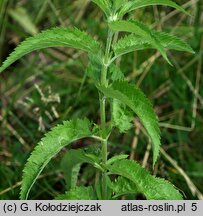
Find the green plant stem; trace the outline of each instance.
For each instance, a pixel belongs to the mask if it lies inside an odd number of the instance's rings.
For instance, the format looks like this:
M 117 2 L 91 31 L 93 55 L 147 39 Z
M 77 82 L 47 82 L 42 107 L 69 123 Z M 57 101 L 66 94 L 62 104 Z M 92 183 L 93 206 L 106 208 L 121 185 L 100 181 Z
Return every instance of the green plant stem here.
M 105 138 L 106 122 L 106 114 L 105 109 L 106 101 L 105 97 L 101 95 L 100 98 L 100 108 L 101 122 L 102 136 L 103 140 Z M 102 147 L 102 161 L 103 165 L 105 165 L 107 161 L 107 141 L 106 139 L 101 141 Z M 102 195 L 103 199 L 106 199 L 107 191 L 106 172 L 105 174 L 105 171 L 102 175 Z
M 101 142 L 102 144 L 102 162 L 105 167 L 107 160 L 107 145 L 108 145 L 106 137 L 106 99 L 104 95 L 100 94 L 100 110 L 101 122 L 102 138 L 105 139 Z M 107 74 L 109 65 L 110 53 L 111 45 L 113 37 L 113 34 L 109 29 L 108 34 L 106 48 L 104 57 L 103 62 L 103 67 L 101 73 L 101 85 L 108 86 Z M 107 199 L 107 176 L 105 172 L 104 172 L 102 176 L 102 195 L 103 199 Z

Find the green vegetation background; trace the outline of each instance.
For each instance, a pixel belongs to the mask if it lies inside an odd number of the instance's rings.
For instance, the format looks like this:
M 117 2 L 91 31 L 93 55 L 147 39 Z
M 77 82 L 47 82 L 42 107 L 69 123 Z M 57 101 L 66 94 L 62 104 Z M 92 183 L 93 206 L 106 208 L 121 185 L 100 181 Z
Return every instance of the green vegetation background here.
M 195 56 L 187 53 L 169 52 L 174 67 L 169 66 L 155 51 L 148 50 L 128 54 L 119 61 L 122 70 L 129 81 L 141 87 L 145 93 L 151 100 L 160 119 L 160 124 L 162 135 L 162 148 L 159 160 L 154 170 L 152 168 L 151 145 L 143 132 L 142 126 L 135 117 L 134 126 L 127 134 L 120 134 L 115 130 L 110 140 L 109 149 L 112 155 L 122 153 L 129 154 L 131 159 L 137 160 L 153 174 L 166 178 L 179 188 L 183 193 L 186 199 L 203 199 L 203 115 L 203 84 L 202 80 L 203 38 L 202 34 L 203 30 L 203 3 L 199 0 L 178 0 L 177 2 L 193 15 L 190 17 L 166 7 L 149 7 L 136 11 L 132 16 L 150 25 L 154 28 L 170 32 L 182 38 L 189 43 L 196 52 Z M 86 77 L 87 56 L 83 52 L 70 49 L 56 48 L 33 53 L 24 57 L 10 67 L 7 71 L 0 75 L 0 199 L 19 199 L 19 190 L 21 183 L 22 169 L 31 151 L 35 145 L 49 128 L 64 120 L 79 117 L 88 117 L 98 124 L 100 120 L 98 94 L 95 88 L 91 84 L 91 80 Z M 48 28 L 56 26 L 76 26 L 87 31 L 98 39 L 104 42 L 107 33 L 105 21 L 100 10 L 88 0 L 63 1 L 59 0 L 0 0 L 0 64 L 20 42 L 29 36 Z M 56 158 L 49 163 L 32 190 L 30 199 L 51 199 L 59 193 L 64 193 L 65 187 L 63 169 L 60 163 L 61 159 L 68 149 L 64 149 Z M 80 173 L 78 185 L 86 185 L 93 184 L 95 175 L 94 170 L 88 166 L 83 166 Z M 72 145 L 75 148 L 91 145 L 90 140 L 83 140 Z

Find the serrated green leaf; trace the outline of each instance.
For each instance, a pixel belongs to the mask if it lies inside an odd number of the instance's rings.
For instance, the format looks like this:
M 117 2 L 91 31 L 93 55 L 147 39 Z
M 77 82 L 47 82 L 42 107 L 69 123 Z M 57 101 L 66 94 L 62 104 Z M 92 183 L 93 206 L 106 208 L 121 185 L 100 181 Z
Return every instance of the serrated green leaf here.
M 166 52 L 164 48 L 158 39 L 154 36 L 153 31 L 149 29 L 146 25 L 136 20 L 130 20 L 126 21 L 122 20 L 123 21 L 114 21 L 109 23 L 109 27 L 114 31 L 121 31 L 133 33 L 143 38 L 148 40 L 161 54 L 166 61 L 171 65 L 171 64 L 167 56 Z
M 104 12 L 107 17 L 111 15 L 111 8 L 112 4 L 111 4 L 110 0 L 90 0 L 93 2 L 96 4 L 97 4 L 98 7 L 100 7 L 100 9 Z
M 144 7 L 152 5 L 159 5 L 168 6 L 176 9 L 184 13 L 188 14 L 183 8 L 174 2 L 170 0 L 130 0 L 128 3 L 124 4 L 124 5 L 121 9 L 119 13 L 119 17 L 120 15 L 121 17 L 127 13 L 134 10 Z
M 119 101 L 120 100 L 113 99 L 112 106 L 112 122 L 113 126 L 117 127 L 121 133 L 123 133 L 130 129 L 132 127 L 133 115 L 132 111 L 124 104 Z
M 117 198 L 117 197 L 129 194 L 135 194 L 139 193 L 139 192 L 135 184 L 135 183 L 128 179 L 122 176 L 119 176 L 119 177 L 115 179 L 115 181 L 111 183 L 111 189 L 113 190 L 114 194 L 113 198 Z
M 129 155 L 123 154 L 119 155 L 118 155 L 111 157 L 113 158 L 108 159 L 107 163 L 105 164 L 110 165 L 120 160 L 122 160 L 128 158 Z
M 111 86 L 107 87 L 102 86 L 98 86 L 98 89 L 107 97 L 119 100 L 120 101 L 124 104 L 125 104 L 130 108 L 137 114 L 152 140 L 153 152 L 153 165 L 154 165 L 157 159 L 159 153 L 160 147 L 160 131 L 158 122 L 157 117 L 154 111 L 150 102 L 146 97 L 142 91 L 133 85 L 129 84 L 128 83 L 124 81 L 119 81 L 121 82 L 114 82 Z
M 78 176 L 80 169 L 82 163 L 89 163 L 93 165 L 94 165 L 94 161 L 88 157 L 86 155 L 83 149 L 70 149 L 63 157 L 60 166 L 64 174 L 64 176 L 66 183 L 66 189 L 69 190 L 72 188 L 76 187 Z
M 80 118 L 76 120 L 66 121 L 61 125 L 56 126 L 49 132 L 41 140 L 35 148 L 28 160 L 24 168 L 20 196 L 21 199 L 27 199 L 30 190 L 37 178 L 44 168 L 48 163 L 60 150 L 74 141 L 86 137 L 91 137 L 92 135 L 91 128 L 92 126 L 88 119 L 81 120 Z
M 152 176 L 144 169 L 137 163 L 135 161 L 127 160 L 120 160 L 122 161 L 118 161 L 111 166 L 109 168 L 111 174 L 115 174 L 120 175 L 128 179 L 133 182 L 136 186 L 136 188 L 139 193 L 143 193 L 146 197 L 147 199 L 152 200 L 182 200 L 182 196 L 178 190 L 170 183 L 167 181 L 163 179 Z
M 165 47 L 167 49 L 173 49 L 173 50 L 189 52 L 194 54 L 195 53 L 194 51 L 186 42 L 179 38 L 173 35 L 171 35 L 165 32 L 153 31 L 153 33 L 158 40 L 159 40 L 163 47 Z
M 87 187 L 86 187 L 80 186 L 82 187 L 76 187 L 74 188 L 62 195 L 59 195 L 59 196 L 54 199 L 56 200 L 95 200 L 96 198 L 93 188 L 91 186 Z
M 68 28 L 57 27 L 49 30 L 44 31 L 32 37 L 30 37 L 20 44 L 10 55 L 4 62 L 2 66 L 0 68 L 0 73 L 4 70 L 14 62 L 30 52 L 45 48 L 61 46 L 66 47 L 81 49 L 85 51 L 94 53 L 99 51 L 100 50 L 100 46 L 98 42 L 93 39 L 92 37 L 76 28 L 72 29 Z
M 152 43 L 149 40 L 133 34 L 130 34 L 121 39 L 116 43 L 113 45 L 113 49 L 116 56 L 119 56 L 133 51 L 147 49 L 154 49 L 157 47 L 154 47 Z M 194 52 L 190 46 L 185 42 L 181 40 L 181 39 L 177 37 L 164 32 L 152 31 L 153 34 L 164 48 L 168 50 L 186 51 L 187 52 L 194 53 Z

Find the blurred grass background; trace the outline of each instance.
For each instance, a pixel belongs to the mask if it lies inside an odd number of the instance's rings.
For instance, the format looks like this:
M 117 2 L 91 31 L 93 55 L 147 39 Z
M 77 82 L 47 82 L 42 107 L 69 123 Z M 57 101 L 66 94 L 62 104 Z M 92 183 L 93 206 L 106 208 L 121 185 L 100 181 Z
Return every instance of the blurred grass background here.
M 118 62 L 123 72 L 129 81 L 139 86 L 151 100 L 160 119 L 160 124 L 162 135 L 162 147 L 159 160 L 154 170 L 152 170 L 151 144 L 137 118 L 133 119 L 135 127 L 126 134 L 120 134 L 115 130 L 110 140 L 109 147 L 111 154 L 128 153 L 131 159 L 137 160 L 152 173 L 169 180 L 181 190 L 187 199 L 203 199 L 203 109 L 203 85 L 202 81 L 203 39 L 202 35 L 203 29 L 203 4 L 201 0 L 177 0 L 177 2 L 193 15 L 187 16 L 169 8 L 156 6 L 138 10 L 130 16 L 144 22 L 154 28 L 169 32 L 182 38 L 189 43 L 196 52 L 195 55 L 178 52 L 168 52 L 175 67 L 170 66 L 153 50 L 140 51 L 128 54 Z M 25 56 L 0 75 L 0 199 L 18 199 L 23 167 L 30 153 L 35 145 L 49 128 L 65 120 L 77 117 L 88 117 L 98 124 L 99 120 L 99 108 L 98 93 L 86 76 L 87 57 L 83 52 L 71 49 L 56 48 L 43 50 Z M 58 26 L 76 26 L 87 31 L 101 41 L 105 41 L 106 35 L 106 23 L 100 10 L 88 0 L 63 1 L 59 0 L 0 0 L 0 64 L 19 43 L 26 38 L 48 28 Z M 65 190 L 62 168 L 60 162 L 67 149 L 65 149 L 53 160 L 47 166 L 32 190 L 30 199 L 50 199 Z M 94 170 L 88 166 L 82 167 L 78 184 L 92 184 L 94 179 Z M 90 141 L 86 140 L 74 144 L 73 147 L 88 145 Z

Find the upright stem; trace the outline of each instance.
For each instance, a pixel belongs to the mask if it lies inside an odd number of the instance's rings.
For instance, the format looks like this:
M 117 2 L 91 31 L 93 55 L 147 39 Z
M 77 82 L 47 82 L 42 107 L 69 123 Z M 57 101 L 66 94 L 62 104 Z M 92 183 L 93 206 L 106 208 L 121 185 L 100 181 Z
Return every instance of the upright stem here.
M 101 142 L 102 144 L 102 161 L 103 165 L 106 165 L 107 159 L 107 149 L 106 130 L 106 99 L 104 95 L 102 94 L 100 94 L 100 110 L 101 122 L 102 138 L 105 139 Z M 110 52 L 113 35 L 113 34 L 109 29 L 108 34 L 106 48 L 104 57 L 102 70 L 101 73 L 101 85 L 108 86 L 107 74 L 109 65 Z M 102 191 L 103 199 L 106 199 L 107 197 L 107 177 L 106 173 L 103 173 L 102 178 Z

